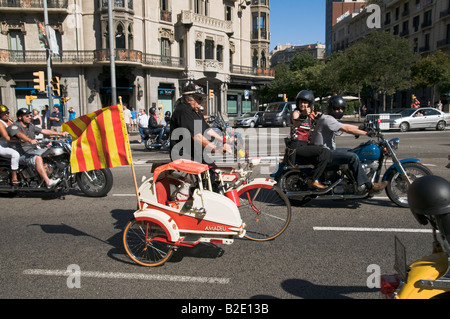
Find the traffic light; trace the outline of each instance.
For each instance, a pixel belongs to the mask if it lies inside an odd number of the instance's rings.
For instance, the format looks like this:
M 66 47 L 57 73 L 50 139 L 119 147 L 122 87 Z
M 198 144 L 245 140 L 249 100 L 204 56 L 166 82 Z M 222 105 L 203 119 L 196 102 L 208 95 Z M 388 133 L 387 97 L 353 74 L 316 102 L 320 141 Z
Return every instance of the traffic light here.
M 29 105 L 30 105 L 32 100 L 37 99 L 37 96 L 30 95 L 26 95 L 28 96 L 25 96 L 26 100 L 26 104 Z
M 64 104 L 72 98 L 66 97 L 61 97 L 61 102 Z
M 209 99 L 214 99 L 214 90 L 210 89 L 209 90 Z
M 45 91 L 45 76 L 44 71 L 40 71 L 36 72 L 33 72 L 33 76 L 37 77 L 33 79 L 33 82 L 38 84 L 36 85 L 34 85 L 34 89 L 41 91 Z
M 60 86 L 59 77 L 55 76 L 53 77 L 51 82 L 52 86 L 52 95 L 58 97 L 61 95 L 60 92 Z

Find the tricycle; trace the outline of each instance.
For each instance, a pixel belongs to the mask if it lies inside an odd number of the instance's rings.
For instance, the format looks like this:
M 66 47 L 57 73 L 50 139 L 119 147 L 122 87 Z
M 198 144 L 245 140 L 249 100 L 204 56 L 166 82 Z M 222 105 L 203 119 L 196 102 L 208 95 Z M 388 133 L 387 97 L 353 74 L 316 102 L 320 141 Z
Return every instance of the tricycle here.
M 283 192 L 276 186 L 276 182 L 266 178 L 250 179 L 251 169 L 258 161 L 247 161 L 245 167 L 239 164 L 238 168 L 218 168 L 183 159 L 153 167 L 153 176 L 145 181 L 139 188 L 139 196 L 138 209 L 124 231 L 123 240 L 126 252 L 133 261 L 144 266 L 159 266 L 169 260 L 175 250 L 181 247 L 193 247 L 201 243 L 232 244 L 235 238 L 245 238 L 257 241 L 269 241 L 282 234 L 290 222 L 291 210 L 289 201 Z

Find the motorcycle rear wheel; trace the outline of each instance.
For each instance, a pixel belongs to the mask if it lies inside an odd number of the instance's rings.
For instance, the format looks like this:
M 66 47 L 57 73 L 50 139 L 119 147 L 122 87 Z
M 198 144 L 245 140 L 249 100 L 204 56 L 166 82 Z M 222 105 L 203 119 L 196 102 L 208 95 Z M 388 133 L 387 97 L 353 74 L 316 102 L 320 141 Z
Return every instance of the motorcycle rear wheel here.
M 150 151 L 157 150 L 161 148 L 161 145 L 156 146 L 157 140 L 156 138 L 147 138 L 149 139 L 145 140 L 145 145 L 146 149 Z
M 113 175 L 109 169 L 101 169 L 97 170 L 82 172 L 76 174 L 76 180 L 79 187 L 81 191 L 85 194 L 90 197 L 101 197 L 106 196 L 111 189 L 113 184 Z
M 407 193 L 409 185 L 406 179 L 396 170 L 391 173 L 387 179 L 388 183 L 386 188 L 386 192 L 390 200 L 400 207 L 409 208 L 409 204 L 407 198 Z M 402 165 L 409 178 L 412 182 L 421 177 L 428 175 L 432 175 L 431 170 L 419 163 L 407 163 Z
M 136 219 L 132 219 L 128 224 L 125 229 L 123 237 L 123 241 L 126 252 L 133 261 L 140 265 L 148 267 L 154 267 L 162 265 L 170 259 L 173 253 L 173 246 L 167 243 L 167 235 L 164 229 L 157 224 L 151 221 L 137 221 Z

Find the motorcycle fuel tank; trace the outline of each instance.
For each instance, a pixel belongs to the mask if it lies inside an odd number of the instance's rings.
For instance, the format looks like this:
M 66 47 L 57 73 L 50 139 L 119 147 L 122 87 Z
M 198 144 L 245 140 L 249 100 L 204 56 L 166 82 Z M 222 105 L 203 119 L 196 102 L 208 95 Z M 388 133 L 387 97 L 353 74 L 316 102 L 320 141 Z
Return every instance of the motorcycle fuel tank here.
M 370 144 L 368 145 L 363 145 L 355 150 L 355 152 L 358 156 L 362 162 L 370 161 L 374 161 L 379 159 L 381 155 L 381 152 L 378 146 L 374 144 Z

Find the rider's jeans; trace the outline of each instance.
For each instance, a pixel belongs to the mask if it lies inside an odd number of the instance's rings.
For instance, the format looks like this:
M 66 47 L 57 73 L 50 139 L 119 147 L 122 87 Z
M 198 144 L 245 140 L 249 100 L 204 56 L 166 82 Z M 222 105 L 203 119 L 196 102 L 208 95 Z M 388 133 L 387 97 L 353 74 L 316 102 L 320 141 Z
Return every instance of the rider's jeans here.
M 359 186 L 365 184 L 367 187 L 371 183 L 369 179 L 364 171 L 362 167 L 358 155 L 350 151 L 350 149 L 346 149 L 338 148 L 338 149 L 331 151 L 330 164 L 335 165 L 342 165 L 347 164 L 350 170 L 353 174 Z
M 160 142 L 162 141 L 162 139 L 164 132 L 164 128 L 162 127 L 158 127 L 160 128 L 152 128 L 151 131 L 153 133 L 157 133 L 159 134 L 158 137 L 157 141 Z

